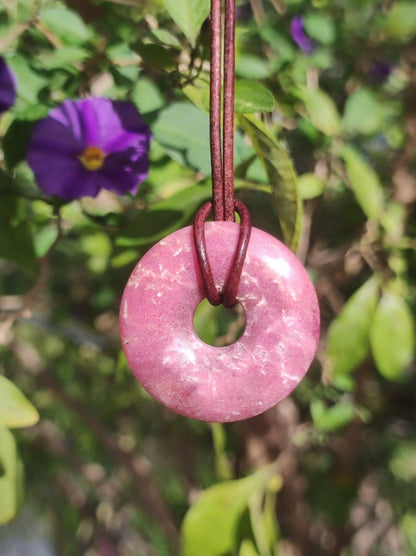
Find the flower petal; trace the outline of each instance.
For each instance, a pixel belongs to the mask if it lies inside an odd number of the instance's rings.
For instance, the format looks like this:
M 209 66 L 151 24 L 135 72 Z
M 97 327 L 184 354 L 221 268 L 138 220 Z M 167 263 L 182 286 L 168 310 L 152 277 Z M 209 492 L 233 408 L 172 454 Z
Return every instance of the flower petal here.
M 99 193 L 98 177 L 96 172 L 90 172 L 84 169 L 80 161 L 76 158 L 72 156 L 64 154 L 57 155 L 46 151 L 33 151 L 28 156 L 28 161 L 34 173 L 37 182 L 42 191 L 48 195 L 56 195 L 66 200 L 70 200 L 85 196 L 95 196 Z
M 0 113 L 7 111 L 14 103 L 16 98 L 16 81 L 15 77 L 13 73 L 2 57 L 0 57 Z
M 307 53 L 312 53 L 315 48 L 315 44 L 306 34 L 304 30 L 304 24 L 302 16 L 297 15 L 292 19 L 291 24 L 291 34 L 293 39 L 302 50 Z
M 52 110 L 47 117 L 37 123 L 33 131 L 28 147 L 28 153 L 39 150 L 46 152 L 53 157 L 55 153 L 63 153 L 72 154 L 75 158 L 84 150 L 85 146 L 81 123 L 78 114 L 69 103 L 69 101 L 65 101 L 60 107 Z
M 151 137 L 151 133 L 148 127 L 144 122 L 134 105 L 130 103 L 118 101 L 112 101 L 112 108 L 116 117 L 116 125 L 112 128 L 112 133 L 108 135 L 108 139 L 103 145 L 104 150 L 108 153 L 121 151 L 129 146 L 137 145 L 138 148 L 140 145 L 143 150 L 148 151 Z
M 103 168 L 98 172 L 99 176 L 99 183 L 101 187 L 123 194 L 129 192 L 134 194 L 140 184 L 148 176 L 149 162 L 146 150 L 141 151 L 133 147 L 129 147 L 123 151 L 111 154 L 106 157 Z

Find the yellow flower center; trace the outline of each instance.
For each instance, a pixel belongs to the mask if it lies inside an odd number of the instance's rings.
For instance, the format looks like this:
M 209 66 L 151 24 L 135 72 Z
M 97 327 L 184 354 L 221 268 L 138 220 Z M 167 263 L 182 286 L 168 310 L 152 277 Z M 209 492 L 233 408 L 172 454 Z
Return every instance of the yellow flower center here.
M 104 162 L 105 156 L 104 152 L 100 148 L 92 146 L 88 146 L 79 157 L 79 159 L 85 168 L 86 169 L 92 171 L 96 170 L 102 167 Z

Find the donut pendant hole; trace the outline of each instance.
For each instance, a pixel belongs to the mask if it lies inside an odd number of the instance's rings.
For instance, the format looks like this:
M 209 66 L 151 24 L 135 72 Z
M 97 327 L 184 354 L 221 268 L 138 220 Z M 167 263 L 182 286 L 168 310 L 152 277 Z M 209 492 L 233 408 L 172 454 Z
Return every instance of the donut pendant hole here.
M 240 303 L 231 308 L 227 308 L 222 305 L 216 306 L 211 305 L 205 297 L 198 305 L 195 310 L 193 318 L 193 323 L 195 331 L 199 338 L 206 344 L 217 347 L 221 347 L 231 345 L 237 341 L 243 335 L 246 324 L 246 317 L 244 309 Z

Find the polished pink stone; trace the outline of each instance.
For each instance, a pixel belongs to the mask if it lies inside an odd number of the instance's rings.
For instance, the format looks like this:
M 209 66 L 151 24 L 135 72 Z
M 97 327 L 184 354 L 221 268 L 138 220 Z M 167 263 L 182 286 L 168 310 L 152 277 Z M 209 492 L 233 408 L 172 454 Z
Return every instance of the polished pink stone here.
M 294 254 L 278 240 L 263 231 L 253 228 L 244 265 L 237 296 L 246 314 L 246 327 L 242 336 L 234 343 L 225 347 L 214 347 L 206 344 L 196 334 L 193 324 L 193 317 L 196 307 L 205 296 L 196 258 L 191 226 L 173 233 L 158 243 L 145 254 L 134 269 L 125 288 L 120 308 L 120 324 L 122 343 L 128 362 L 137 379 L 152 396 L 177 413 L 200 420 L 216 422 L 229 422 L 248 418 L 263 412 L 285 398 L 303 378 L 314 356 L 319 336 L 319 310 L 315 291 L 306 271 Z M 231 222 L 206 222 L 205 229 L 208 254 L 216 284 L 221 289 L 230 268 L 239 234 L 239 224 Z

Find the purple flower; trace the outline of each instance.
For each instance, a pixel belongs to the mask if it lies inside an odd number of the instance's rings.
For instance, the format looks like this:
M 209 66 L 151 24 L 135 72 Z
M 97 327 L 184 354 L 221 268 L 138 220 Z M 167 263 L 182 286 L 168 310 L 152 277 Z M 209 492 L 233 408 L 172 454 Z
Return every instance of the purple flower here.
M 315 49 L 315 45 L 313 41 L 306 35 L 304 28 L 304 22 L 303 17 L 297 15 L 292 19 L 291 24 L 291 35 L 293 39 L 296 43 L 303 51 L 307 53 L 311 53 Z
M 27 160 L 34 173 L 38 185 L 46 194 L 59 196 L 66 200 L 87 196 L 96 196 L 101 187 L 122 194 L 129 192 L 135 194 L 139 185 L 147 176 L 149 166 L 148 153 L 151 136 L 150 131 L 133 104 L 104 98 L 90 98 L 81 100 L 66 100 L 36 125 L 27 148 Z
M 13 73 L 2 57 L 0 57 L 0 114 L 6 111 L 14 104 L 16 97 L 16 81 L 15 77 Z

